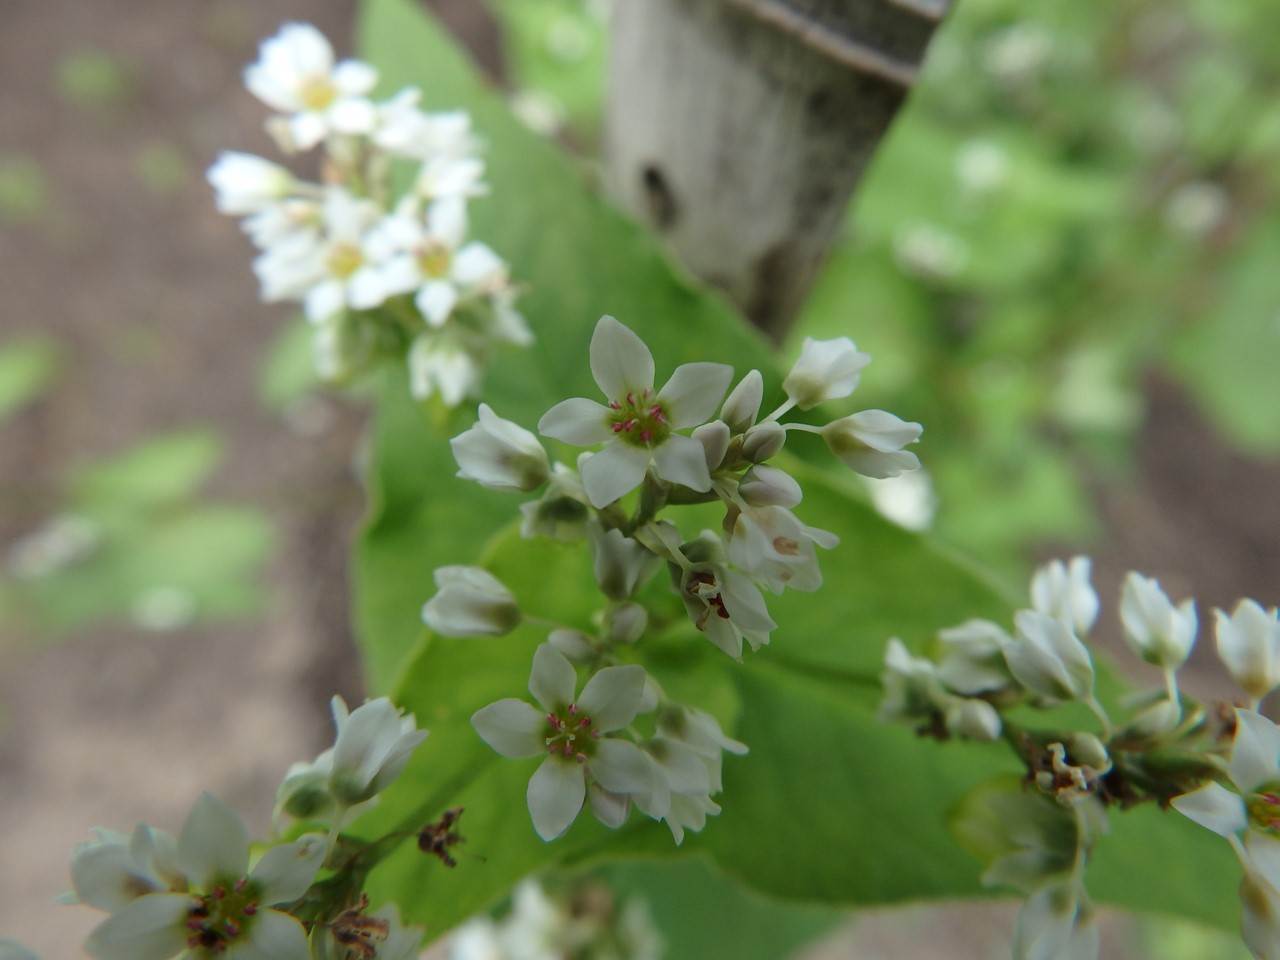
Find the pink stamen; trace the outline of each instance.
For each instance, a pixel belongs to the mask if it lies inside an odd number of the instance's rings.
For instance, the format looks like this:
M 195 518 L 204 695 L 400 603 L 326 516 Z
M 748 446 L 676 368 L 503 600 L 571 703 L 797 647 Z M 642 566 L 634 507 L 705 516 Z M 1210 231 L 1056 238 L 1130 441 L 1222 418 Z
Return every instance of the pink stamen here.
M 244 914 L 248 916 L 255 916 L 259 909 L 259 905 L 255 902 L 250 902 L 243 909 Z

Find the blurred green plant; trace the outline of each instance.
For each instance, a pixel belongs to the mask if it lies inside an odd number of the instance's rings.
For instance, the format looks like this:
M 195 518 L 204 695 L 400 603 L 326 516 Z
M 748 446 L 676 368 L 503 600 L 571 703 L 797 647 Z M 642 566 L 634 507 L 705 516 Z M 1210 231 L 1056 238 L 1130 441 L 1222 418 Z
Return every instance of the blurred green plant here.
M 54 64 L 54 87 L 57 94 L 65 100 L 86 113 L 101 118 L 108 118 L 126 107 L 139 90 L 140 78 L 137 66 L 121 56 L 104 50 L 83 49 L 60 56 Z
M 249 506 L 208 501 L 199 492 L 222 457 L 221 439 L 209 430 L 190 430 L 148 439 L 117 456 L 88 465 L 72 474 L 61 511 L 7 546 L 0 581 L 0 618 L 41 631 L 58 633 L 122 615 L 146 629 L 165 630 L 185 626 L 198 619 L 243 616 L 259 610 L 264 598 L 259 573 L 271 550 L 274 532 L 262 512 Z

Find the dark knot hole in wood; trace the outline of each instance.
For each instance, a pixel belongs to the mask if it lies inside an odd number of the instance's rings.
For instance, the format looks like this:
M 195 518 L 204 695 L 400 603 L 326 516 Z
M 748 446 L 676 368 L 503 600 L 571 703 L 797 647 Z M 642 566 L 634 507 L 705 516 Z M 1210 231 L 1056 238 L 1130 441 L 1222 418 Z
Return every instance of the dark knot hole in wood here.
M 651 219 L 659 230 L 668 230 L 674 226 L 679 216 L 679 207 L 676 197 L 660 167 L 653 163 L 643 166 L 641 173 L 642 185 L 647 208 Z

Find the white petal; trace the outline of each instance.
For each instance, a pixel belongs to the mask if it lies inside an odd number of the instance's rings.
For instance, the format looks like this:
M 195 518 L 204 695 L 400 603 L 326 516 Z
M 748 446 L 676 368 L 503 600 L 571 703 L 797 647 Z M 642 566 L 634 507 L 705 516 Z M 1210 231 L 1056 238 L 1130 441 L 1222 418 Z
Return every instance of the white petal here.
M 527 802 L 536 831 L 543 840 L 550 841 L 564 833 L 577 817 L 585 799 L 585 772 L 582 764 L 549 756 L 535 772 L 528 785 Z
M 291 843 L 273 847 L 266 851 L 252 872 L 251 878 L 262 885 L 259 895 L 262 904 L 269 905 L 291 902 L 301 897 L 313 883 L 316 875 L 323 863 L 327 852 L 325 838 L 312 833 Z
M 1170 803 L 1176 810 L 1198 824 L 1224 837 L 1230 837 L 1247 827 L 1247 817 L 1244 802 L 1241 797 L 1218 784 L 1212 782 L 1192 792 L 1175 798 Z
M 451 250 L 457 249 L 467 231 L 466 201 L 460 197 L 447 197 L 431 204 L 427 212 L 427 230 L 432 237 L 442 242 Z
M 605 395 L 611 400 L 624 398 L 628 392 L 638 393 L 653 387 L 655 369 L 652 354 L 640 338 L 632 331 L 614 318 L 606 315 L 598 321 L 590 345 L 590 365 L 594 379 Z
M 335 132 L 347 134 L 367 134 L 373 131 L 377 123 L 377 115 L 376 108 L 372 102 L 362 97 L 344 97 L 334 102 L 326 112 L 327 123 Z
M 452 283 L 447 281 L 430 279 L 425 281 L 415 297 L 415 303 L 430 326 L 437 328 L 442 327 L 456 305 L 458 299 L 457 292 Z
M 585 462 L 581 471 L 582 479 L 589 502 L 599 510 L 633 490 L 642 483 L 650 461 L 650 451 L 621 442 L 614 442 Z M 706 471 L 701 445 L 688 438 L 684 438 L 695 447 L 697 463 Z
M 345 300 L 343 284 L 335 279 L 327 279 L 313 286 L 306 294 L 304 300 L 304 309 L 308 319 L 313 323 L 320 323 L 335 315 L 343 308 Z
M 612 829 L 620 828 L 627 820 L 631 805 L 629 795 L 612 793 L 604 789 L 597 784 L 592 784 L 588 789 L 588 801 L 594 815 L 606 826 Z
M 488 705 L 471 716 L 471 722 L 477 733 L 490 747 L 503 756 L 514 759 L 519 759 L 538 755 L 545 752 L 545 735 L 547 731 L 547 719 L 530 705 L 520 700 L 509 698 Z
M 669 403 L 674 429 L 680 429 L 704 423 L 709 419 L 724 396 L 733 374 L 733 368 L 725 364 L 708 362 L 697 362 L 682 365 L 676 368 L 671 377 L 659 392 L 659 398 Z
M 573 702 L 576 683 L 576 675 L 572 665 L 566 657 L 549 644 L 541 644 L 535 651 L 528 688 L 545 710 L 558 712 L 565 709 Z
M 646 750 L 653 758 L 666 778 L 673 793 L 688 795 L 707 794 L 710 788 L 707 768 L 701 757 L 689 746 L 676 740 L 660 737 L 646 743 Z
M 347 96 L 359 96 L 369 93 L 378 83 L 378 70 L 370 64 L 360 60 L 350 59 L 338 63 L 332 72 L 332 80 L 335 87 Z
M 538 430 L 542 435 L 577 446 L 588 446 L 607 441 L 614 436 L 608 423 L 609 409 L 594 401 L 584 398 L 572 398 L 556 404 L 542 416 L 538 424 Z
M 182 870 L 200 888 L 207 890 L 217 881 L 233 880 L 244 876 L 249 855 L 250 837 L 247 829 L 237 814 L 210 793 L 205 792 L 198 799 L 185 820 L 178 842 L 179 862 Z
M 633 721 L 637 713 L 644 692 L 645 672 L 641 665 L 631 665 L 606 667 L 592 676 L 576 701 L 580 711 L 591 718 L 597 728 L 604 732 L 620 729 Z
M 290 138 L 298 150 L 307 150 L 317 145 L 324 139 L 328 132 L 328 128 L 322 115 L 313 111 L 306 111 L 289 117 L 287 123 Z
M 1228 770 L 1232 781 L 1241 791 L 1250 792 L 1260 785 L 1280 780 L 1280 729 L 1269 719 L 1253 711 L 1237 709 L 1237 727 Z
M 94 929 L 85 943 L 85 951 L 102 960 L 165 960 L 178 954 L 185 947 L 188 934 L 185 924 L 192 898 L 184 894 L 153 894 L 140 897 L 109 917 Z
M 604 788 L 613 792 L 632 792 L 648 790 L 652 784 L 653 769 L 650 761 L 633 742 L 614 738 L 607 738 L 598 741 L 596 755 L 587 763 L 591 774 Z
M 310 955 L 305 932 L 301 924 L 293 917 L 275 910 L 266 910 L 259 913 L 254 922 L 247 941 L 237 942 L 226 954 L 228 960 L 308 960 Z
M 463 286 L 471 286 L 479 284 L 493 277 L 501 275 L 505 268 L 505 264 L 492 249 L 481 243 L 470 243 L 460 249 L 453 260 L 451 273 L 454 281 Z
M 660 445 L 653 450 L 653 458 L 658 475 L 665 480 L 704 493 L 710 489 L 710 477 L 706 463 L 705 451 L 701 444 L 689 437 L 673 433 Z

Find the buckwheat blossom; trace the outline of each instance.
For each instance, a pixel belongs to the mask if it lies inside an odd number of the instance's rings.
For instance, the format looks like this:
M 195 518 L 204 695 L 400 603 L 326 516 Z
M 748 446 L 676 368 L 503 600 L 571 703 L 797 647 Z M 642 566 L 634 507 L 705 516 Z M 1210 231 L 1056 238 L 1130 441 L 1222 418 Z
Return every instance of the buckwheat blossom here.
M 377 117 L 373 105 L 366 97 L 377 83 L 377 71 L 369 64 L 355 60 L 346 60 L 335 65 L 333 48 L 323 34 L 312 25 L 303 23 L 286 23 L 276 35 L 261 43 L 259 60 L 245 70 L 244 81 L 251 92 L 270 107 L 286 115 L 287 143 L 297 149 L 306 150 L 318 144 L 330 134 L 368 134 L 374 129 Z
M 349 807 L 368 801 L 398 778 L 415 750 L 428 736 L 428 730 L 418 730 L 414 714 L 404 715 L 386 696 L 371 700 L 350 711 L 341 697 L 335 695 L 330 702 L 337 733 L 333 749 L 329 779 L 329 791 L 340 806 Z
M 521 611 L 513 594 L 499 579 L 480 567 L 455 565 L 436 568 L 433 576 L 439 591 L 422 608 L 422 618 L 431 629 L 445 636 L 457 637 L 480 636 L 501 636 L 515 628 L 521 620 Z
M 124 904 L 91 932 L 84 949 L 102 960 L 161 960 L 181 954 L 196 960 L 215 956 L 244 960 L 308 960 L 307 936 L 298 920 L 271 907 L 290 903 L 305 894 L 325 858 L 326 846 L 322 838 L 312 835 L 269 849 L 249 872 L 250 837 L 237 815 L 207 792 L 196 801 L 177 840 L 177 863 L 190 884 L 185 891 L 146 892 Z
M 139 823 L 131 836 L 103 828 L 94 829 L 98 839 L 79 844 L 72 853 L 71 864 L 73 893 L 66 901 L 80 903 L 111 912 L 119 910 L 137 897 L 147 893 L 185 891 L 189 882 L 178 865 L 177 841 L 167 832 Z
M 216 207 L 222 214 L 243 215 L 258 213 L 284 199 L 296 188 L 296 178 L 286 168 L 258 156 L 236 151 L 223 151 L 207 173 L 207 179 L 216 191 Z
M 1088 699 L 1092 693 L 1094 674 L 1090 655 L 1070 626 L 1055 618 L 1038 611 L 1022 610 L 1015 615 L 1016 635 L 1004 644 L 1003 650 L 1006 663 L 1014 678 L 1029 691 L 1051 702 Z
M 1099 601 L 1090 583 L 1091 561 L 1088 557 L 1075 556 L 1066 564 L 1057 558 L 1039 567 L 1033 575 L 1030 588 L 1032 603 L 1034 609 L 1069 623 L 1079 636 L 1087 635 L 1096 620 L 1099 609 Z
M 779 505 L 743 509 L 736 519 L 729 542 L 729 557 L 732 563 L 755 581 L 776 594 L 781 594 L 786 587 L 806 592 L 815 591 L 822 585 L 822 577 L 818 566 L 814 544 L 829 549 L 840 543 L 834 534 L 804 524 L 787 509 Z
M 1243 599 L 1229 616 L 1222 610 L 1215 611 L 1217 648 L 1221 660 L 1228 671 L 1250 697 L 1254 706 L 1280 683 L 1280 624 L 1275 607 L 1266 612 L 1255 600 Z
M 458 477 L 472 480 L 489 489 L 528 493 L 544 485 L 550 477 L 550 468 L 545 450 L 534 434 L 515 423 L 500 417 L 485 403 L 478 406 L 478 419 L 475 425 L 450 441 L 450 447 L 459 466 Z
M 1170 670 L 1177 669 L 1185 662 L 1195 641 L 1198 624 L 1194 600 L 1188 599 L 1175 608 L 1156 580 L 1131 571 L 1126 577 L 1122 591 L 1120 611 L 1126 641 L 1135 654 L 1148 663 Z
M 678 577 L 676 586 L 691 622 L 713 644 L 734 659 L 741 660 L 744 638 L 755 651 L 769 642 L 770 632 L 778 626 L 770 617 L 762 593 L 747 576 L 723 563 L 697 562 L 685 567 L 672 569 Z
M 733 369 L 720 363 L 700 362 L 680 365 L 660 391 L 654 392 L 655 364 L 649 349 L 637 335 L 613 318 L 605 315 L 597 324 L 590 344 L 590 363 L 593 377 L 609 402 L 607 406 L 586 398 L 574 398 L 557 403 L 541 419 L 537 427 L 542 434 L 576 446 L 607 445 L 582 466 L 582 478 L 590 504 L 601 509 L 639 486 L 651 468 L 659 478 L 701 492 L 710 490 L 710 476 L 702 444 L 675 431 L 706 423 L 725 394 Z
M 605 667 L 593 675 L 576 699 L 574 695 L 576 676 L 570 661 L 547 643 L 536 650 L 528 687 L 542 710 L 511 697 L 486 706 L 474 714 L 471 721 L 479 736 L 498 753 L 511 758 L 546 756 L 530 780 L 526 799 L 536 832 L 546 841 L 563 834 L 578 816 L 591 785 L 618 796 L 649 788 L 652 777 L 647 758 L 633 742 L 607 735 L 632 723 L 642 702 L 646 672 L 638 665 Z
M 807 410 L 827 400 L 843 398 L 850 395 L 858 384 L 861 371 L 871 360 L 870 355 L 857 350 L 852 340 L 845 338 L 821 341 L 806 337 L 802 346 L 801 354 L 784 380 L 783 386 L 791 405 Z
M 890 478 L 919 469 L 920 463 L 916 455 L 902 449 L 906 445 L 918 441 L 923 429 L 919 423 L 907 422 L 888 412 L 879 410 L 867 410 L 827 423 L 819 431 L 830 449 L 842 462 L 859 474 L 876 479 Z

